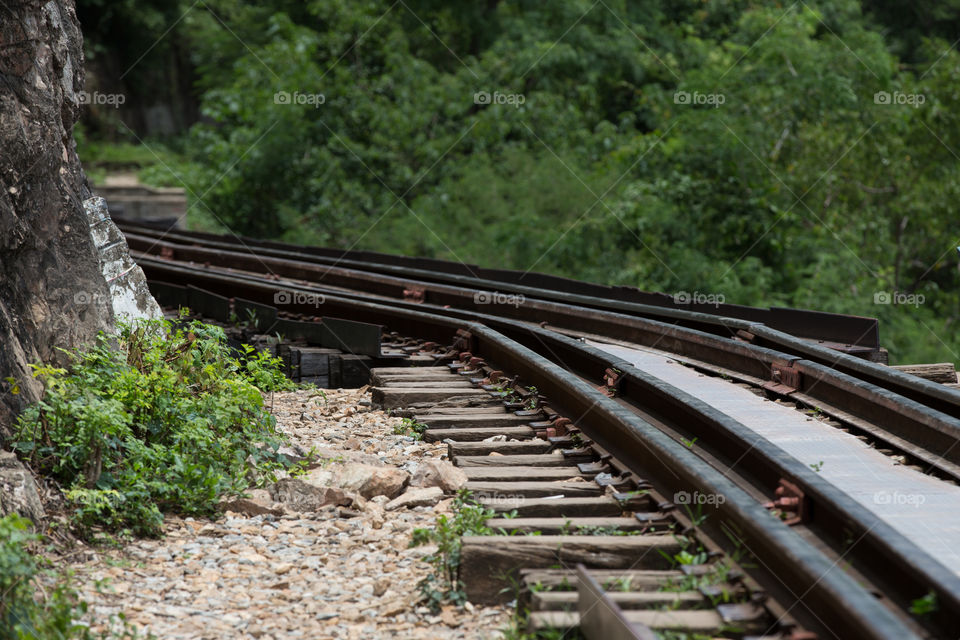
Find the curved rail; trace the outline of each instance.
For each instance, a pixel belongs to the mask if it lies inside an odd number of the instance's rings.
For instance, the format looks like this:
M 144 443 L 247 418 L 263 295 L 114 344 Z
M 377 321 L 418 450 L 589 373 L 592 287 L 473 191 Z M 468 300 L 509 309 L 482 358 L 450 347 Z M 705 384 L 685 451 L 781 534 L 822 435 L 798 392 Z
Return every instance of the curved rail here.
M 812 546 L 791 546 L 801 538 L 771 515 L 741 488 L 628 407 L 603 396 L 583 381 L 598 379 L 606 368 L 615 367 L 626 373 L 619 386 L 621 400 L 670 417 L 674 423 L 720 435 L 707 438 L 711 449 L 725 455 L 752 454 L 755 481 L 769 491 L 776 478 L 788 477 L 801 484 L 815 502 L 814 519 L 810 525 L 837 549 L 851 526 L 862 533 L 860 542 L 842 556 L 877 584 L 901 610 L 909 606 L 910 599 L 931 589 L 937 593 L 941 609 L 927 624 L 954 638 L 960 631 L 950 611 L 960 610 L 960 582 L 937 562 L 808 469 L 783 454 L 750 440 L 742 426 L 623 362 L 568 337 L 514 319 L 468 311 L 407 302 L 385 301 L 366 294 L 325 289 L 325 313 L 390 325 L 392 329 L 449 344 L 454 328 L 467 329 L 478 339 L 477 350 L 490 360 L 506 364 L 567 405 L 569 414 L 589 416 L 588 434 L 603 447 L 616 450 L 641 477 L 646 477 L 669 493 L 695 490 L 720 492 L 737 498 L 720 506 L 704 528 L 724 526 L 743 533 L 745 542 L 768 572 L 762 583 L 773 594 L 792 597 L 777 580 L 789 577 L 790 590 L 801 584 L 810 597 L 799 599 L 810 612 L 822 613 L 828 601 L 843 603 L 836 623 L 851 633 L 839 637 L 908 637 L 902 629 L 889 636 L 890 613 L 859 587 L 832 562 Z M 153 280 L 195 283 L 209 289 L 271 305 L 279 283 L 255 275 L 236 273 L 221 267 L 193 268 L 141 255 L 141 265 Z M 661 323 L 624 316 L 594 319 L 605 327 L 628 326 L 630 337 L 642 336 L 641 329 L 673 344 L 698 346 L 698 356 L 712 349 L 730 350 L 753 368 L 775 356 L 757 351 L 757 347 L 706 334 Z M 284 288 L 314 293 L 316 285 L 283 281 Z M 293 306 L 290 311 L 315 314 L 315 308 Z M 888 564 L 889 572 L 880 575 L 878 557 Z M 870 621 L 883 620 L 884 631 L 873 629 Z M 559 306 L 542 303 L 541 310 L 560 311 Z M 803 558 L 803 568 L 789 566 Z M 712 536 L 724 533 L 713 528 Z

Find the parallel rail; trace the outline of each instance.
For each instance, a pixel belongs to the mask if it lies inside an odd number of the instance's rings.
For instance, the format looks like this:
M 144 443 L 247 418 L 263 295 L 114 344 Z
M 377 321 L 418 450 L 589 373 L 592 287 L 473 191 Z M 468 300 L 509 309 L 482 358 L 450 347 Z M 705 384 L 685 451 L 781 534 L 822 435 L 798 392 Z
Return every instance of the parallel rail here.
M 564 334 L 590 333 L 672 352 L 706 368 L 718 367 L 757 381 L 770 381 L 772 392 L 825 401 L 866 423 L 885 425 L 884 437 L 942 476 L 958 477 L 960 394 L 860 359 L 830 350 L 756 324 L 676 310 L 665 311 L 676 323 L 534 298 L 517 307 L 506 305 L 479 306 L 471 300 L 478 290 L 308 262 L 201 246 L 206 240 L 195 236 L 188 245 L 130 232 L 131 248 L 154 251 L 162 257 L 139 253 L 136 258 L 152 281 L 190 283 L 214 292 L 270 305 L 278 289 L 325 295 L 321 315 L 384 324 L 392 330 L 449 345 L 459 331 L 468 331 L 473 342 L 470 351 L 513 371 L 546 393 L 571 416 L 582 416 L 583 432 L 667 496 L 682 491 L 708 491 L 728 496 L 701 526 L 713 540 L 723 541 L 733 529 L 759 560 L 755 577 L 777 601 L 801 604 L 799 616 L 808 627 L 839 637 L 916 637 L 917 628 L 893 611 L 906 612 L 912 600 L 930 590 L 937 594 L 939 610 L 920 622 L 939 637 L 960 636 L 960 579 L 866 510 L 803 465 L 749 436 L 745 426 L 633 367 Z M 810 517 L 802 526 L 833 551 L 814 547 L 786 525 L 771 518 L 756 498 L 756 492 L 771 497 L 784 478 L 801 487 L 811 504 Z M 749 474 L 736 484 L 667 433 L 693 437 L 715 461 L 745 459 Z M 616 401 L 599 394 L 593 386 L 610 370 L 617 370 Z M 838 560 L 850 564 L 858 577 L 866 577 L 885 598 L 883 603 L 838 567 Z M 318 316 L 316 307 L 301 304 L 283 307 L 289 312 Z M 403 300 L 410 288 L 427 292 L 425 303 Z M 774 372 L 789 372 L 795 388 L 773 379 Z M 852 533 L 858 542 L 850 548 L 847 541 Z

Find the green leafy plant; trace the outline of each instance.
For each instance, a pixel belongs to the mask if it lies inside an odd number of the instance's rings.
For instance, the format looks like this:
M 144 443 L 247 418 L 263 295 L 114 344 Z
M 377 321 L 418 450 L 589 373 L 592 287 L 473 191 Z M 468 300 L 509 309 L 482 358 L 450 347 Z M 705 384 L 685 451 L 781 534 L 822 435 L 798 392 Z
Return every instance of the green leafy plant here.
M 419 422 L 412 418 L 403 418 L 400 424 L 394 426 L 393 433 L 397 435 L 408 435 L 417 440 L 422 440 L 423 435 L 427 428 L 426 424 Z
M 43 398 L 21 415 L 12 447 L 36 468 L 63 483 L 72 509 L 72 521 L 85 536 L 96 527 L 142 535 L 158 535 L 164 510 L 196 515 L 213 513 L 220 494 L 241 492 L 247 485 L 248 462 L 264 473 L 290 464 L 276 452 L 283 440 L 275 429 L 275 422 L 264 406 L 261 391 L 286 387 L 277 359 L 245 351 L 245 361 L 232 357 L 222 329 L 195 321 L 176 328 L 165 320 L 123 326 L 116 337 L 101 334 L 92 348 L 71 352 L 69 368 L 34 365 L 34 375 L 45 383 Z
M 31 553 L 31 547 L 36 547 L 41 541 L 41 536 L 32 532 L 30 522 L 14 513 L 0 518 L 0 640 L 44 639 L 61 640 L 72 638 L 91 640 L 96 637 L 87 625 L 80 622 L 88 613 L 87 604 L 81 600 L 70 582 L 69 574 L 57 573 L 45 559 Z M 110 622 L 114 631 L 100 637 L 135 638 L 137 634 L 121 615 Z M 44 588 L 38 588 L 41 580 Z
M 913 600 L 909 609 L 912 614 L 919 616 L 924 616 L 936 612 L 938 608 L 936 593 L 934 591 L 930 591 L 923 597 Z
M 498 532 L 486 525 L 486 521 L 495 516 L 495 511 L 476 502 L 468 491 L 462 488 L 452 502 L 452 518 L 442 514 L 437 518 L 434 528 L 418 528 L 413 531 L 411 546 L 417 546 L 427 544 L 437 544 L 437 550 L 425 558 L 433 567 L 433 572 L 421 581 L 419 585 L 422 596 L 430 608 L 437 609 L 442 603 L 449 602 L 461 605 L 466 599 L 462 583 L 459 578 L 461 536 L 478 536 L 493 535 Z

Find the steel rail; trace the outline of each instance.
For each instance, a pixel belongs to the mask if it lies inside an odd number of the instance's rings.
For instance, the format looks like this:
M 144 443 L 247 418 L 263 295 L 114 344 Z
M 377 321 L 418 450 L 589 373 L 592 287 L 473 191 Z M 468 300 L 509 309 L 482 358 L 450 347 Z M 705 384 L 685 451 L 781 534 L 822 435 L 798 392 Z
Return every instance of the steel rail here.
M 655 318 L 683 318 L 667 311 L 698 312 L 706 315 L 760 323 L 788 334 L 827 343 L 835 348 L 866 356 L 875 355 L 880 346 L 877 319 L 865 317 L 778 307 L 768 309 L 729 304 L 677 303 L 677 296 L 642 291 L 632 287 L 603 285 L 539 273 L 483 268 L 475 265 L 362 251 L 347 251 L 285 244 L 247 238 L 233 238 L 206 233 L 159 229 L 127 222 L 119 223 L 130 234 L 182 243 L 201 243 L 206 247 L 235 251 L 256 248 L 259 255 L 332 266 L 342 266 L 436 283 L 456 284 L 496 290 L 505 293 L 534 294 L 545 299 L 567 302 L 575 296 L 579 304 L 592 308 L 624 310 Z
M 942 613 L 932 621 L 939 630 L 958 635 L 951 612 L 960 610 L 960 584 L 955 576 L 853 500 L 773 445 L 760 442 L 742 425 L 685 394 L 623 362 L 568 337 L 514 320 L 408 303 L 392 303 L 393 312 L 379 315 L 372 310 L 384 310 L 383 301 L 367 302 L 370 296 L 328 293 L 324 305 L 330 315 L 347 314 L 352 318 L 387 324 L 392 328 L 443 342 L 445 336 L 432 333 L 429 324 L 403 326 L 408 314 L 421 314 L 429 307 L 431 317 L 458 316 L 463 323 L 479 318 L 506 337 L 588 379 L 597 379 L 607 367 L 616 367 L 626 374 L 620 387 L 621 397 L 649 410 L 672 414 L 672 423 L 681 423 L 704 434 L 724 433 L 704 438 L 710 448 L 727 458 L 747 454 L 753 474 L 769 493 L 780 478 L 787 477 L 801 484 L 813 502 L 811 530 L 819 531 L 846 559 L 853 560 L 855 567 L 883 587 L 884 593 L 899 607 L 906 610 L 911 600 L 933 589 L 938 595 Z M 157 280 L 198 282 L 202 286 L 269 303 L 278 284 L 252 275 L 217 273 L 210 269 L 193 269 L 146 257 L 141 264 Z M 598 430 L 588 427 L 583 431 L 605 448 L 619 455 L 626 450 L 641 477 L 666 479 L 677 471 L 648 468 L 659 461 L 632 444 L 629 436 L 616 428 Z M 511 361 L 511 369 L 536 382 L 539 390 L 546 383 L 537 377 L 535 367 Z M 852 549 L 843 549 L 842 539 L 852 530 L 860 537 Z M 315 286 L 283 283 L 290 288 L 316 292 Z M 564 388 L 546 391 L 553 398 L 565 398 Z M 484 352 L 487 358 L 502 364 L 504 358 L 489 354 L 489 344 Z M 711 490 L 712 485 L 691 485 L 684 489 Z M 580 415 L 583 404 L 571 407 L 570 415 Z M 683 446 L 658 431 L 659 435 L 679 447 Z M 307 306 L 293 311 L 316 312 Z M 765 520 L 774 521 L 769 514 L 761 509 Z M 629 407 L 617 406 L 637 418 Z M 881 558 L 888 571 L 879 571 Z M 644 426 L 655 429 L 650 422 L 643 421 Z M 480 331 L 472 323 L 471 332 Z
M 960 406 L 947 413 L 935 392 L 960 397 L 958 392 L 861 359 L 810 345 L 804 353 L 822 356 L 813 360 L 774 348 L 780 343 L 769 339 L 770 347 L 765 347 L 762 340 L 747 342 L 736 338 L 735 330 L 750 330 L 750 336 L 764 336 L 773 330 L 732 319 L 726 336 L 641 317 L 527 297 L 513 304 L 477 304 L 477 291 L 471 288 L 432 284 L 430 300 L 436 306 L 449 305 L 475 314 L 493 308 L 499 316 L 542 323 L 569 330 L 584 331 L 689 357 L 766 381 L 785 370 L 794 372 L 795 388 L 781 390 L 785 396 L 795 392 L 829 405 L 841 404 L 846 413 L 869 423 L 883 426 L 871 434 L 889 447 L 905 452 L 927 466 L 960 482 Z M 148 245 L 168 258 L 258 272 L 266 270 L 275 275 L 327 285 L 365 292 L 402 300 L 404 292 L 425 283 L 342 267 L 331 267 L 247 253 L 181 245 L 159 239 Z M 143 246 L 145 240 L 134 235 L 128 238 L 134 250 Z M 784 335 L 781 342 L 807 344 Z M 822 362 L 828 355 L 834 359 L 835 368 Z M 908 393 L 929 387 L 931 394 Z M 697 325 L 707 329 L 716 327 L 697 321 Z M 134 251 L 139 259 L 148 255 Z
M 955 418 L 960 418 L 960 391 L 901 372 L 780 331 L 758 322 L 703 313 L 575 294 L 555 293 L 543 288 L 515 287 L 507 292 L 532 299 L 560 302 L 572 309 L 578 307 L 583 315 L 607 311 L 669 323 L 733 339 L 746 339 L 757 346 L 765 346 L 792 357 L 803 359 L 831 368 L 920 403 Z M 477 309 L 472 300 L 439 301 L 432 298 L 444 298 L 446 289 L 427 279 L 434 275 L 430 271 L 405 269 L 393 282 L 400 282 L 401 290 L 386 295 L 402 298 L 405 291 L 420 289 L 430 295 L 431 301 Z M 496 288 L 500 283 L 463 276 L 446 279 L 462 288 L 486 293 L 505 292 Z M 210 234 L 195 234 L 198 238 L 172 233 L 168 238 L 181 237 L 185 243 L 202 241 L 205 245 L 225 245 L 233 258 L 250 250 L 236 251 L 238 245 L 220 241 L 224 238 Z M 137 236 L 143 228 L 137 228 L 131 235 L 131 245 L 142 250 L 163 248 L 174 250 L 178 245 L 167 240 Z M 271 264 L 293 263 L 310 264 L 311 256 L 300 253 L 278 251 L 274 253 L 288 255 Z M 377 273 L 378 265 L 337 261 L 345 266 L 352 264 L 351 270 Z M 845 316 L 826 314 L 839 320 Z M 180 245 L 181 251 L 186 249 L 185 245 Z M 770 377 L 769 370 L 763 377 Z

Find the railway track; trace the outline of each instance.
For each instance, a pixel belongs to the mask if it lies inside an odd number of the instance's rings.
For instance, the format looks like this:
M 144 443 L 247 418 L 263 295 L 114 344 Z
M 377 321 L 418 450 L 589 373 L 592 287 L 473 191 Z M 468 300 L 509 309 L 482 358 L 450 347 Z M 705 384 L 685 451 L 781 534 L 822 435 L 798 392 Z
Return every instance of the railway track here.
M 494 518 L 495 529 L 539 534 L 463 539 L 462 574 L 471 599 L 501 599 L 504 577 L 516 584 L 534 627 L 581 625 L 586 637 L 650 637 L 651 630 L 711 634 L 715 637 L 852 638 L 960 637 L 960 559 L 956 558 L 956 481 L 960 479 L 960 393 L 874 363 L 882 354 L 865 319 L 839 320 L 820 337 L 809 325 L 798 337 L 780 330 L 807 316 L 768 315 L 781 329 L 747 319 L 629 301 L 613 303 L 597 298 L 590 286 L 546 279 L 534 290 L 505 272 L 464 275 L 446 265 L 396 264 L 374 255 L 331 255 L 267 243 L 252 247 L 220 238 L 124 226 L 127 240 L 161 302 L 199 301 L 200 306 L 247 305 L 264 332 L 279 323 L 293 331 L 317 317 L 373 324 L 375 349 L 367 332 L 340 325 L 341 342 L 384 357 L 381 328 L 422 341 L 421 358 L 443 368 L 374 369 L 375 397 L 386 406 L 411 410 L 430 438 L 448 441 L 451 459 L 468 473 L 471 491 L 497 512 L 517 510 L 517 518 Z M 896 498 L 897 486 L 907 495 L 932 496 L 930 509 L 906 512 Z M 916 614 L 920 600 L 936 604 Z M 885 506 L 876 487 L 891 497 Z

